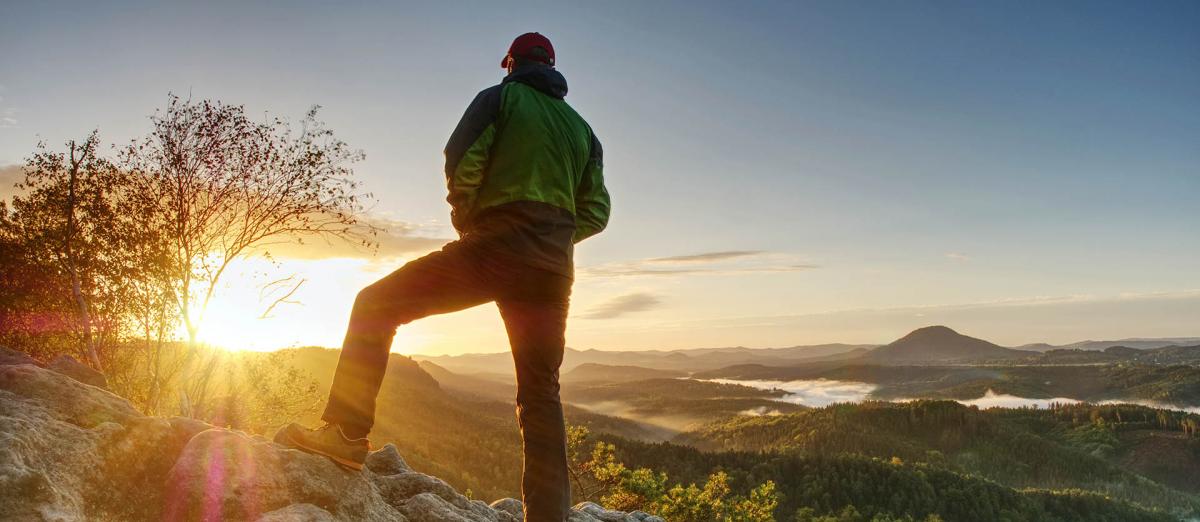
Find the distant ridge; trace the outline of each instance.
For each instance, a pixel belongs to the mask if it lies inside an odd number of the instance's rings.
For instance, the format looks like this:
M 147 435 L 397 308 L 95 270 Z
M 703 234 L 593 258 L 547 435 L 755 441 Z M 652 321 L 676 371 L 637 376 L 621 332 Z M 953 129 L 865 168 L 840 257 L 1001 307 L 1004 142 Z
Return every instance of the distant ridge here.
M 736 364 L 748 364 L 753 363 L 777 366 L 783 366 L 827 357 L 852 356 L 876 345 L 824 344 L 779 348 L 750 348 L 742 347 L 629 351 L 605 350 L 579 350 L 568 348 L 565 352 L 561 370 L 564 374 L 581 365 L 591 363 L 612 366 L 630 366 L 686 373 L 714 369 Z M 414 355 L 412 359 L 432 362 L 452 372 L 463 374 L 511 373 L 512 355 L 507 352 L 440 356 Z
M 1005 347 L 980 339 L 960 334 L 949 327 L 939 325 L 920 328 L 887 345 L 828 344 L 771 348 L 730 347 L 663 350 L 580 350 L 567 348 L 561 369 L 564 376 L 581 365 L 619 366 L 687 373 L 702 373 L 734 366 L 753 366 L 770 368 L 834 362 L 877 364 L 964 363 L 1010 360 L 1035 357 L 1050 354 L 1061 358 L 1062 350 L 1082 350 L 1101 355 L 1111 347 L 1123 347 L 1146 351 L 1169 347 L 1182 347 L 1200 345 L 1200 337 L 1136 338 L 1108 341 L 1085 341 L 1064 345 L 1033 343 L 1013 348 Z M 506 352 L 453 355 L 413 355 L 414 360 L 431 362 L 444 369 L 462 376 L 472 376 L 500 382 L 511 383 L 512 354 Z M 1165 352 L 1159 355 L 1166 358 L 1191 360 L 1191 351 L 1184 350 L 1178 354 Z M 1152 354 L 1129 354 L 1109 353 L 1110 356 L 1144 359 Z
M 596 363 L 584 363 L 563 374 L 561 381 L 565 383 L 582 383 L 591 382 L 620 383 L 660 378 L 671 378 L 686 377 L 687 373 L 678 371 L 654 369 L 628 365 L 611 365 Z
M 901 363 L 944 362 L 976 362 L 980 361 L 1025 358 L 1036 354 L 1036 352 L 1006 348 L 984 340 L 963 335 L 945 326 L 938 325 L 920 328 L 891 343 L 875 349 L 866 354 L 861 360 L 889 364 Z
M 1115 346 L 1120 346 L 1142 350 L 1161 348 L 1171 346 L 1190 346 L 1200 344 L 1200 337 L 1180 337 L 1178 338 L 1131 338 L 1112 341 L 1083 341 L 1063 346 L 1063 348 L 1089 350 L 1103 350 Z
M 430 361 L 418 361 L 418 366 L 437 381 L 440 386 L 446 391 L 460 396 L 473 397 L 480 399 L 509 401 L 515 396 L 515 385 L 510 375 L 502 375 L 500 380 L 491 379 L 486 376 L 456 374 Z
M 1200 345 L 1200 337 L 1165 337 L 1163 338 L 1129 338 L 1117 340 L 1087 340 L 1061 345 L 1055 345 L 1044 343 L 1034 343 L 1017 347 L 1017 349 L 1027 350 L 1044 351 L 1059 349 L 1097 351 L 1103 351 L 1113 347 L 1123 347 L 1141 350 L 1149 350 L 1172 346 L 1191 346 Z

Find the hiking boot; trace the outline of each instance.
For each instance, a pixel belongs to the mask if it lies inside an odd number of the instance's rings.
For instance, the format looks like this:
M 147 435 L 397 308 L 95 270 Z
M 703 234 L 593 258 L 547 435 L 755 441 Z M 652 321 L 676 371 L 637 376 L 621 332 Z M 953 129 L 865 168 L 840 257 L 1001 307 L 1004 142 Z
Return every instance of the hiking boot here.
M 314 454 L 325 456 L 340 465 L 353 470 L 361 470 L 370 447 L 370 442 L 366 438 L 352 439 L 345 436 L 339 425 L 333 424 L 328 424 L 316 429 L 309 429 L 293 422 L 276 433 L 275 439 L 277 443 Z

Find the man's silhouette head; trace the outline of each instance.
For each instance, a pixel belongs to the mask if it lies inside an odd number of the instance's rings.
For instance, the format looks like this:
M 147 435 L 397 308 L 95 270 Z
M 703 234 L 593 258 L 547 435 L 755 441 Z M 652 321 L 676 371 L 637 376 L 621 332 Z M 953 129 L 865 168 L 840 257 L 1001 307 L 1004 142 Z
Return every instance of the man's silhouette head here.
M 549 39 L 539 33 L 533 32 L 520 35 L 512 42 L 508 51 L 502 60 L 501 67 L 506 69 L 510 73 L 517 68 L 538 63 L 553 67 L 555 63 L 554 49 Z

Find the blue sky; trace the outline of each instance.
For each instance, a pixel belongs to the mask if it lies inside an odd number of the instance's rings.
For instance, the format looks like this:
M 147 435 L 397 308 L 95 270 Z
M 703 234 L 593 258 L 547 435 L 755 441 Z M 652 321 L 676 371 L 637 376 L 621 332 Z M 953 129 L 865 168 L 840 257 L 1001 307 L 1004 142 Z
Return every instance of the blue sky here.
M 120 143 L 147 131 L 147 117 L 170 92 L 243 104 L 250 110 L 299 117 L 310 104 L 323 105 L 323 117 L 341 137 L 368 154 L 356 171 L 378 199 L 374 213 L 406 225 L 404 236 L 450 238 L 439 151 L 473 94 L 500 80 L 499 60 L 512 36 L 533 29 L 550 36 L 572 89 L 567 99 L 589 120 L 603 142 L 615 213 L 609 231 L 581 246 L 571 343 L 579 347 L 644 348 L 724 344 L 783 345 L 831 341 L 882 342 L 934 321 L 1007 344 L 1114 336 L 1200 335 L 1200 4 L 1193 2 L 807 2 L 795 3 L 611 2 L 504 5 L 497 3 L 237 3 L 113 3 L 104 7 L 90 3 L 24 3 L 0 7 L 0 165 L 19 164 L 41 138 L 54 145 L 98 127 L 107 141 Z M 429 246 L 415 241 L 365 261 L 359 268 L 288 267 L 339 282 L 293 313 L 299 323 L 307 313 L 335 318 L 304 336 L 335 344 L 353 289 L 336 299 L 338 288 L 360 284 Z M 503 348 L 503 332 L 490 307 L 417 326 L 411 351 L 489 351 Z M 663 262 L 657 258 L 722 252 L 734 253 Z M 648 273 L 666 265 L 675 275 Z

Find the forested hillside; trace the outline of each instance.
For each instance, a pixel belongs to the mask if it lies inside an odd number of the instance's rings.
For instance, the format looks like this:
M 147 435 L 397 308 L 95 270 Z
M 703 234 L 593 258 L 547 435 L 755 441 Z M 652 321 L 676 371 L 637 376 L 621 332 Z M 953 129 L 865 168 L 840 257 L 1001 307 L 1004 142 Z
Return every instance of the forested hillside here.
M 651 444 L 612 439 L 622 458 L 656 469 L 660 469 L 682 480 L 692 480 L 712 469 L 727 470 L 734 488 L 773 480 L 781 499 L 776 511 L 776 520 L 835 522 L 930 520 L 995 522 L 1142 521 L 1174 521 L 1177 516 L 1148 510 L 1092 492 L 1079 491 L 1017 490 L 980 478 L 968 476 L 923 463 L 913 464 L 896 459 L 878 459 L 857 455 L 812 456 L 780 453 L 725 452 L 705 453 L 690 447 L 665 443 Z
M 849 454 L 914 463 L 986 478 L 1014 488 L 1079 489 L 1093 491 L 1163 510 L 1200 510 L 1200 481 L 1195 472 L 1200 466 L 1200 416 L 1129 405 L 1111 406 L 1059 405 L 1047 410 L 1023 409 L 979 409 L 948 401 L 916 401 L 907 403 L 870 402 L 856 405 L 843 404 L 772 417 L 740 417 L 680 436 L 675 441 L 707 450 L 765 452 L 778 455 L 813 457 Z M 1130 460 L 1140 463 L 1133 470 Z

